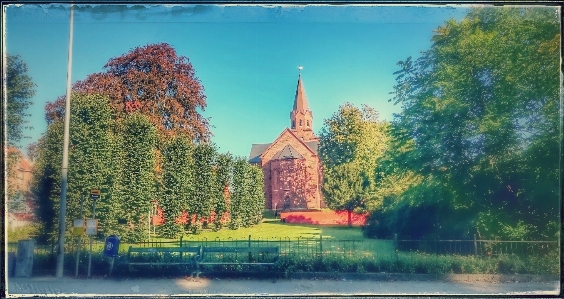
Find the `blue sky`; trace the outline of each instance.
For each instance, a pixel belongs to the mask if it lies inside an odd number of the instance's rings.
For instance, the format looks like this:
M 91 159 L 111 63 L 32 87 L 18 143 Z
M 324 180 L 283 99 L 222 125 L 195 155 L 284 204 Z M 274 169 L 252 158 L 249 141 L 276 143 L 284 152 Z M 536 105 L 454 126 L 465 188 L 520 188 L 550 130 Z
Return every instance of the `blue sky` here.
M 382 119 L 389 120 L 402 109 L 388 102 L 395 83 L 394 71 L 398 70 L 397 62 L 411 56 L 415 58 L 430 47 L 433 30 L 449 19 L 461 20 L 467 12 L 468 6 L 410 6 L 406 5 L 374 6 L 352 6 L 281 5 L 263 6 L 217 5 L 203 6 L 171 5 L 135 6 L 81 6 L 75 13 L 72 81 L 82 80 L 89 74 L 103 71 L 103 65 L 111 58 L 121 55 L 138 46 L 163 42 L 172 45 L 179 55 L 188 57 L 204 87 L 207 98 L 207 109 L 201 113 L 211 119 L 213 141 L 219 147 L 219 151 L 247 157 L 252 143 L 271 143 L 290 123 L 289 115 L 292 108 L 298 74 L 298 65 L 303 65 L 302 77 L 313 117 L 314 132 L 319 132 L 324 120 L 330 117 L 346 101 L 358 106 L 366 104 L 378 110 Z M 61 5 L 10 5 L 5 10 L 5 45 L 7 53 L 21 56 L 28 66 L 29 74 L 37 86 L 29 120 L 35 129 L 26 133 L 32 138 L 21 141 L 22 148 L 35 141 L 45 132 L 44 105 L 65 94 L 69 32 L 69 7 Z

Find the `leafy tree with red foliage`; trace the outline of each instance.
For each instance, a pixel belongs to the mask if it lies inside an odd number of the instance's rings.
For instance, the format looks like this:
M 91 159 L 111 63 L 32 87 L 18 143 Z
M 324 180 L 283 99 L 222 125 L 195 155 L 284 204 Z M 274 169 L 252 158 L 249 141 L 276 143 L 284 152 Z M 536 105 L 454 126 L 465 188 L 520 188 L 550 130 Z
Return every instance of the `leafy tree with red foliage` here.
M 195 71 L 187 58 L 183 56 L 177 56 L 176 51 L 170 45 L 163 43 L 138 47 L 123 55 L 109 60 L 104 67 L 104 72 L 91 74 L 85 80 L 76 82 L 73 86 L 73 91 L 82 93 L 107 95 L 110 99 L 110 104 L 116 113 L 116 118 L 121 119 L 124 115 L 138 111 L 148 116 L 161 132 L 171 135 L 182 134 L 194 141 L 208 141 L 211 135 L 208 119 L 204 118 L 198 111 L 206 108 L 206 98 L 203 85 L 195 75 Z M 64 116 L 64 95 L 55 101 L 47 104 L 45 108 L 47 122 L 50 123 Z

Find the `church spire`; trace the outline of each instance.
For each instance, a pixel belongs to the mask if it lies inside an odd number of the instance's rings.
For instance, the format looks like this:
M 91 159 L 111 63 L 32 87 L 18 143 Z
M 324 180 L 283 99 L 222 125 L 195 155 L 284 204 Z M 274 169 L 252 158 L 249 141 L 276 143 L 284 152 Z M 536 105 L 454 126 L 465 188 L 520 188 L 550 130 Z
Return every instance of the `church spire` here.
M 300 65 L 299 70 L 298 80 L 294 102 L 293 109 L 290 114 L 291 124 L 291 130 L 301 139 L 305 141 L 316 140 L 317 138 L 313 133 L 313 117 L 312 112 L 309 108 L 305 91 L 302 81 L 301 74 L 302 67 Z
M 301 78 L 301 70 L 304 67 L 300 66 L 299 67 L 299 73 L 297 86 L 294 104 L 293 109 L 295 111 L 300 111 L 302 112 L 309 111 L 309 107 L 308 104 L 307 99 Z

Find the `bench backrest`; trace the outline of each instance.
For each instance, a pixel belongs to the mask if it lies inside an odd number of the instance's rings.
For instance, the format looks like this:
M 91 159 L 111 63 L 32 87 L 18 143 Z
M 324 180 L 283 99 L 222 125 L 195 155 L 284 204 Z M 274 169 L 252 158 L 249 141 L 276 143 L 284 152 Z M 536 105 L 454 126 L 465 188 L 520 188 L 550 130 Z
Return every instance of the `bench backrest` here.
M 250 253 L 248 252 L 255 253 L 273 253 L 278 254 L 279 252 L 279 247 L 202 247 L 202 253 Z
M 161 253 L 165 252 L 170 253 L 176 252 L 180 253 L 184 253 L 188 252 L 193 253 L 200 253 L 200 247 L 198 246 L 182 247 L 164 247 L 146 248 L 134 247 L 130 246 L 128 251 L 129 253 L 133 252 L 144 253 Z

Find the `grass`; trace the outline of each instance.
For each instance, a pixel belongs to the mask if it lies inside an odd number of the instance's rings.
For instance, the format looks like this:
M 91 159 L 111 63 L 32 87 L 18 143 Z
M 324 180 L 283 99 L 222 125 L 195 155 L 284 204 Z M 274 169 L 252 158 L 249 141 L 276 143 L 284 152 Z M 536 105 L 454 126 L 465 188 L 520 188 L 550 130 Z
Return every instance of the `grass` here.
M 366 240 L 360 228 L 356 227 L 321 226 L 301 224 L 289 224 L 283 223 L 278 219 L 265 219 L 263 222 L 255 226 L 247 228 L 240 228 L 236 230 L 224 229 L 216 232 L 209 230 L 205 230 L 197 235 L 185 235 L 182 239 L 187 240 L 191 239 L 198 240 L 206 239 L 211 240 L 219 239 L 224 240 L 230 239 L 235 240 L 247 240 L 250 235 L 253 240 L 260 239 L 283 239 L 288 238 L 291 240 L 295 240 L 299 238 L 319 238 L 321 234 L 324 239 L 351 240 Z

